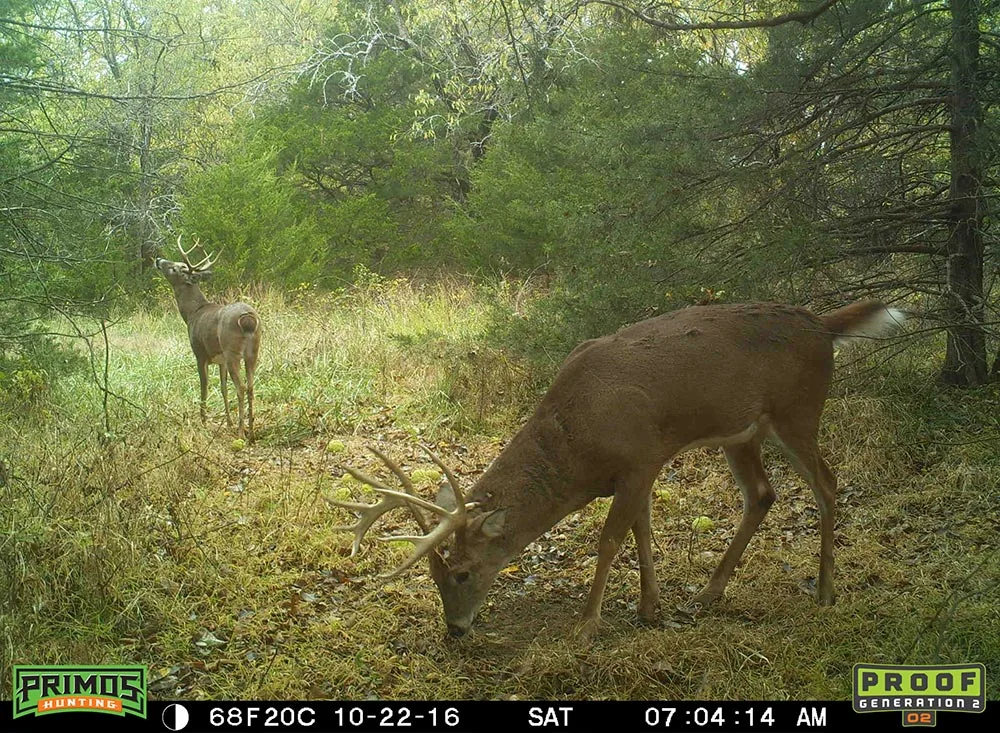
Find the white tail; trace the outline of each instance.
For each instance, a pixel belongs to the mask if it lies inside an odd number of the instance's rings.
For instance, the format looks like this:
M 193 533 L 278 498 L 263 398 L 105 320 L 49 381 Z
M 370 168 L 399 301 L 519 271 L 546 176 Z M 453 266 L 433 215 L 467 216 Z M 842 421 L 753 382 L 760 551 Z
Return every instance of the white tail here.
M 838 347 L 854 340 L 869 338 L 881 338 L 903 324 L 907 317 L 905 312 L 899 309 L 888 307 L 878 301 L 868 300 L 859 302 L 820 317 L 834 336 L 834 346 Z
M 820 453 L 816 438 L 833 368 L 833 340 L 873 333 L 877 326 L 899 321 L 902 313 L 874 301 L 863 301 L 819 317 L 802 308 L 773 304 L 716 305 L 692 307 L 637 323 L 612 335 L 584 342 L 569 355 L 535 412 L 464 498 L 452 475 L 434 504 L 414 497 L 409 481 L 397 466 L 379 453 L 407 491 L 399 493 L 355 471 L 351 473 L 377 489 L 384 499 L 374 506 L 335 501 L 331 503 L 363 514 L 354 526 L 356 549 L 367 530 L 381 514 L 403 504 L 418 516 L 425 535 L 407 538 L 417 549 L 393 576 L 426 555 L 441 597 L 450 634 L 467 633 L 497 573 L 528 544 L 565 516 L 601 496 L 614 497 L 600 539 L 596 572 L 578 633 L 587 639 L 597 630 L 609 567 L 628 531 L 635 535 L 640 572 L 639 618 L 651 622 L 658 616 L 659 596 L 651 545 L 651 486 L 665 463 L 686 449 L 703 446 L 721 447 L 744 499 L 743 518 L 730 545 L 704 589 L 690 603 L 697 610 L 718 598 L 776 495 L 761 461 L 761 442 L 772 438 L 814 493 L 820 509 L 821 540 L 818 602 L 834 603 L 833 559 L 836 481 Z M 425 509 L 441 517 L 439 525 L 428 531 Z

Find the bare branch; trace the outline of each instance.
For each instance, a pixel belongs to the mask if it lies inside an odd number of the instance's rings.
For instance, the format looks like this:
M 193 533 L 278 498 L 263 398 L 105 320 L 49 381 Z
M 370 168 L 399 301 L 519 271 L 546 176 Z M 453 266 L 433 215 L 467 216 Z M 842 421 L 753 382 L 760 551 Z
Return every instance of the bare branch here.
M 773 17 L 730 21 L 709 21 L 694 23 L 680 23 L 661 20 L 651 16 L 645 12 L 613 0 L 582 0 L 581 6 L 596 4 L 611 7 L 626 13 L 645 23 L 664 30 L 679 31 L 751 29 L 775 27 L 794 22 L 805 25 L 811 22 L 835 5 L 840 0 L 826 0 L 812 10 L 787 13 Z

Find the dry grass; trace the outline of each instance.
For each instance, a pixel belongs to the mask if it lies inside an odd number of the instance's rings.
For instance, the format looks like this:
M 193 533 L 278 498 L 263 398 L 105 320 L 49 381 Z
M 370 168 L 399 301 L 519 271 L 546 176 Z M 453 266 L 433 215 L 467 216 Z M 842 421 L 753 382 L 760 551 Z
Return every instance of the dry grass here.
M 1000 488 L 995 387 L 968 394 L 942 393 L 930 382 L 936 354 L 926 347 L 880 368 L 878 381 L 851 376 L 862 366 L 847 366 L 828 408 L 823 445 L 840 480 L 837 606 L 820 609 L 809 592 L 818 568 L 818 517 L 810 492 L 774 454 L 766 460 L 779 496 L 720 602 L 690 624 L 672 623 L 670 610 L 703 584 L 739 522 L 740 499 L 719 453 L 701 450 L 681 456 L 661 474 L 654 505 L 655 554 L 664 607 L 660 628 L 637 625 L 638 571 L 631 544 L 619 555 L 609 580 L 602 633 L 588 650 L 570 638 L 591 578 L 606 501 L 597 501 L 538 539 L 497 581 L 474 634 L 459 642 L 445 640 L 436 590 L 423 564 L 379 591 L 373 578 L 400 558 L 407 548 L 374 543 L 352 560 L 348 535 L 332 529 L 346 518 L 328 508 L 321 495 L 338 492 L 344 463 L 379 473 L 364 444 L 375 441 L 410 469 L 430 467 L 416 448 L 417 439 L 436 441 L 445 459 L 470 483 L 498 452 L 536 397 L 517 361 L 480 345 L 488 314 L 474 291 L 455 283 L 421 288 L 401 282 L 377 282 L 363 292 L 292 303 L 269 293 L 260 305 L 267 327 L 258 384 L 261 441 L 234 452 L 213 384 L 209 426 L 197 423 L 197 380 L 180 319 L 166 306 L 162 314 L 136 314 L 113 329 L 111 385 L 127 402 L 113 400 L 112 435 L 103 435 L 99 396 L 83 377 L 57 385 L 44 409 L 9 417 L 0 429 L 0 453 L 10 470 L 0 493 L 0 594 L 0 697 L 9 695 L 9 665 L 19 663 L 139 663 L 149 665 L 153 695 L 166 698 L 511 699 L 842 699 L 849 696 L 851 666 L 857 662 L 984 662 L 993 698 L 1000 678 L 997 532 Z M 691 519 L 702 514 L 714 519 L 714 530 L 691 538 Z M 388 516 L 385 532 L 407 527 L 407 516 Z M 331 438 L 346 444 L 343 453 L 325 451 Z

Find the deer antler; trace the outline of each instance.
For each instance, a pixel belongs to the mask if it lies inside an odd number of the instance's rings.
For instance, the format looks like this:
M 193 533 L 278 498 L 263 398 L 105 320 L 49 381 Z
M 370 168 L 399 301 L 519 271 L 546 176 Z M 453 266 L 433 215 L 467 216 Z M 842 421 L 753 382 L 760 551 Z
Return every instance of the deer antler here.
M 465 503 L 463 494 L 456 479 L 450 470 L 430 448 L 421 442 L 420 448 L 425 451 L 432 460 L 442 471 L 445 475 L 453 491 L 456 502 L 456 511 L 464 516 L 467 508 Z M 472 508 L 474 504 L 467 507 Z
M 403 486 L 406 493 L 414 497 L 419 497 L 410 479 L 402 470 L 399 466 L 386 455 L 373 446 L 368 446 L 368 449 L 387 465 Z M 430 533 L 430 527 L 424 515 L 412 504 L 407 504 L 417 523 L 425 534 Z
M 221 250 L 213 255 L 206 252 L 206 257 L 194 266 L 195 270 L 207 270 L 215 264 L 222 250 Z M 201 247 L 199 238 L 195 238 L 194 247 L 200 247 L 204 252 L 204 248 Z
M 183 261 L 188 267 L 190 271 L 193 271 L 194 269 L 189 260 L 188 256 L 192 250 L 193 251 L 194 247 L 192 246 L 191 250 L 184 250 L 181 244 L 182 234 L 179 234 L 177 240 L 177 245 L 182 257 Z
M 178 235 L 177 246 L 181 253 L 184 262 L 191 273 L 205 271 L 209 269 L 216 261 L 221 251 L 214 256 L 210 255 L 206 255 L 203 259 L 196 264 L 192 264 L 189 259 L 189 255 L 193 252 L 195 248 L 201 248 L 200 239 L 196 238 L 192 247 L 188 250 L 184 250 L 181 244 L 182 235 Z
M 394 535 L 377 538 L 381 541 L 408 541 L 415 545 L 415 552 L 394 571 L 380 576 L 386 580 L 395 578 L 440 545 L 452 534 L 462 529 L 467 522 L 467 510 L 473 508 L 475 504 L 466 505 L 457 482 L 451 472 L 428 447 L 421 445 L 439 467 L 443 470 L 456 497 L 456 508 L 452 511 L 417 496 L 411 481 L 398 465 L 374 447 L 368 448 L 384 462 L 400 481 L 406 493 L 393 490 L 381 482 L 350 467 L 345 467 L 346 471 L 359 481 L 374 488 L 383 498 L 377 503 L 372 505 L 326 498 L 327 503 L 359 513 L 359 521 L 353 525 L 336 527 L 340 531 L 353 531 L 355 535 L 352 550 L 352 557 L 358 550 L 362 539 L 375 521 L 390 510 L 404 506 L 408 506 L 425 534 L 417 536 Z M 431 530 L 418 507 L 441 516 L 441 521 Z

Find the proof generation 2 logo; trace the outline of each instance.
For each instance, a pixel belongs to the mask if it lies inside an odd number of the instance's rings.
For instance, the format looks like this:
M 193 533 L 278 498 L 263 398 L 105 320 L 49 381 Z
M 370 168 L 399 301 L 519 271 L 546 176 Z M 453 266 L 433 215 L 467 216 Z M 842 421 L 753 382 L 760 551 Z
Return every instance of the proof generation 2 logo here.
M 901 711 L 904 726 L 935 726 L 937 711 L 980 713 L 985 710 L 985 668 L 983 664 L 958 665 L 878 665 L 858 664 L 854 666 L 853 685 L 853 709 L 858 713 Z

